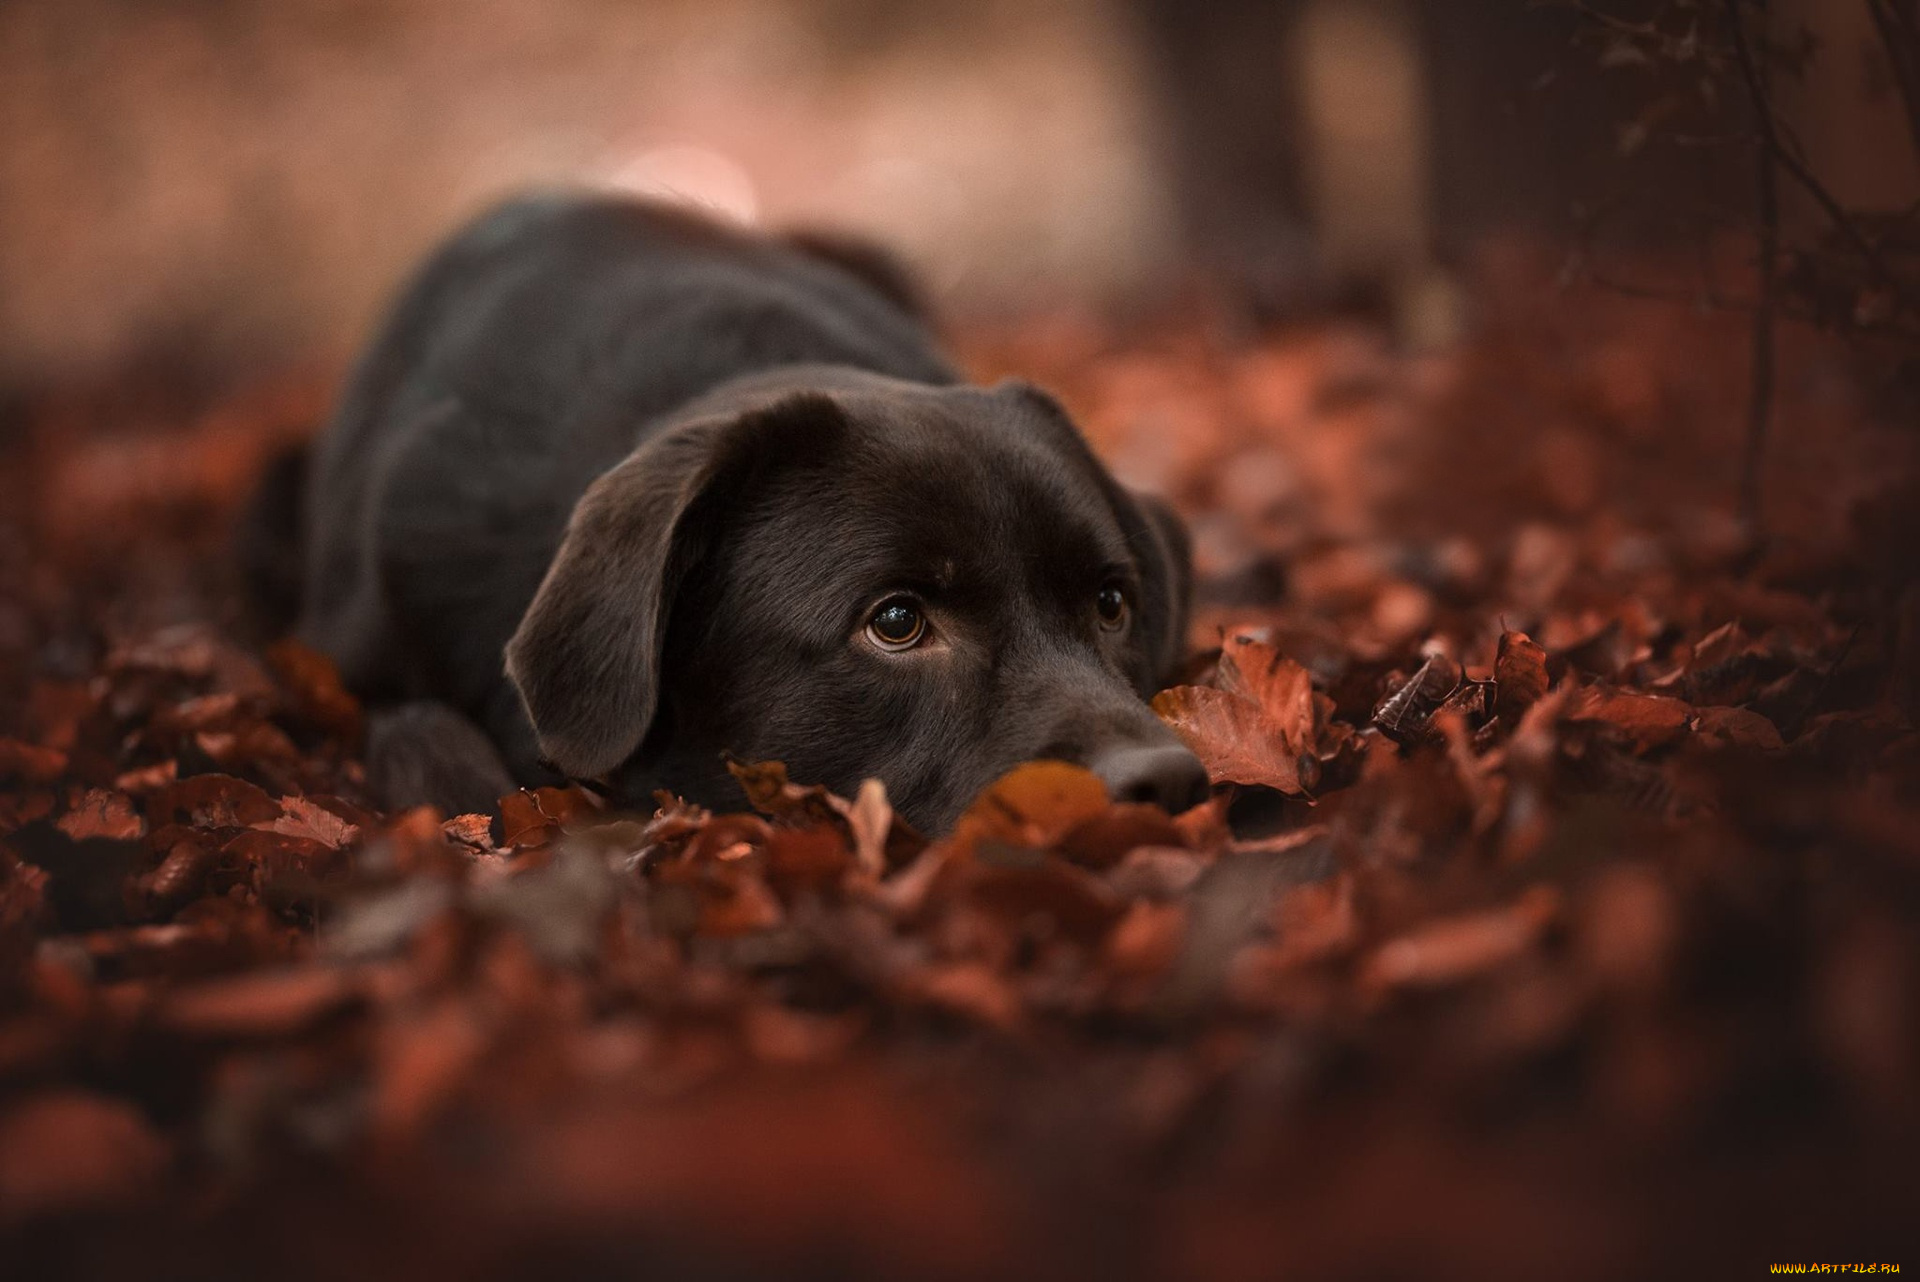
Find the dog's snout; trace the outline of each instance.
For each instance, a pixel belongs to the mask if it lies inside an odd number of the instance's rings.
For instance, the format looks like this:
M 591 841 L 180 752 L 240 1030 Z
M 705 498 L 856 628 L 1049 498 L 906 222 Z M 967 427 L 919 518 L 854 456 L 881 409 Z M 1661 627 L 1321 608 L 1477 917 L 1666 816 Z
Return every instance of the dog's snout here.
M 1207 800 L 1210 782 L 1199 760 L 1181 744 L 1155 745 L 1131 745 L 1099 754 L 1088 765 L 1103 782 L 1114 801 L 1156 804 L 1175 814 Z

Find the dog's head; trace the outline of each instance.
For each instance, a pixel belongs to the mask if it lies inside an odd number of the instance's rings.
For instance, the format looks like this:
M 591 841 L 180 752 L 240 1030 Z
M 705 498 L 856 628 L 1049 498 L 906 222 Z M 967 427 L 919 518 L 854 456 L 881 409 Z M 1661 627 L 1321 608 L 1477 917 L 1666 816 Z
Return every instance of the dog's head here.
M 848 792 L 867 776 L 882 778 L 900 812 L 926 829 L 944 829 L 983 785 L 1025 759 L 1056 758 L 1088 764 L 1118 797 L 1182 808 L 1205 797 L 1205 772 L 1141 701 L 1167 677 L 1182 652 L 1189 573 L 1185 535 L 1172 512 L 1115 484 L 1054 400 L 1026 385 L 939 388 L 863 376 L 695 412 L 655 435 L 585 492 L 547 576 L 507 649 L 508 667 L 548 760 L 578 778 L 620 774 L 716 801 L 732 795 L 719 754 L 785 761 L 794 777 Z

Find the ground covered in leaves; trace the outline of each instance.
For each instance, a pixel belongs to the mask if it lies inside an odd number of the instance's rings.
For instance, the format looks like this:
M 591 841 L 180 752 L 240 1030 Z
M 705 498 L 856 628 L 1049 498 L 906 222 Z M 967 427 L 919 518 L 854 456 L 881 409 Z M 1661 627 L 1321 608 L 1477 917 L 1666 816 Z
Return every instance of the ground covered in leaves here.
M 8 442 L 0 557 L 0 1241 L 12 1276 L 686 1276 L 1527 1277 L 1750 1276 L 1790 1260 L 1913 1265 L 1920 1060 L 1920 762 L 1916 749 L 1913 441 L 1876 369 L 1809 342 L 1787 362 L 1763 543 L 1733 519 L 1744 366 L 1739 328 L 1618 300 L 1560 296 L 1491 275 L 1478 333 L 1456 352 L 1412 358 L 1356 327 L 1245 337 L 1204 316 L 1120 334 L 1068 317 L 963 339 L 982 377 L 1017 371 L 1058 389 L 1123 477 L 1167 491 L 1193 520 L 1203 583 L 1188 674 L 1155 702 L 1221 784 L 1213 803 L 1178 817 L 1109 802 L 1088 774 L 1055 764 L 1017 771 L 933 843 L 893 822 L 883 790 L 833 798 L 769 765 L 740 765 L 741 811 L 609 814 L 580 792 L 519 793 L 485 816 L 375 811 L 356 760 L 362 713 L 318 656 L 244 631 L 223 551 L 234 508 L 271 448 L 312 428 L 327 380 L 280 379 L 186 416 L 140 399 L 64 396 L 32 407 Z

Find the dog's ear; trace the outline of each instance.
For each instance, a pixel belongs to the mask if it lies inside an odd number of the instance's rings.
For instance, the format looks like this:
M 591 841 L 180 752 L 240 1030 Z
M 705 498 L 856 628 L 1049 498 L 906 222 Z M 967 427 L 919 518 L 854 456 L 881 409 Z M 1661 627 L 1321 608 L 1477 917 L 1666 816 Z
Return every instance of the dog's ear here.
M 563 541 L 506 650 L 506 672 L 518 691 L 545 759 L 570 776 L 603 775 L 630 757 L 645 736 L 657 709 L 667 623 L 676 589 L 716 534 L 724 496 L 750 473 L 777 465 L 787 445 L 816 449 L 845 421 L 837 404 L 828 397 L 805 393 L 748 412 L 695 418 L 666 428 L 589 486 L 574 508 Z
M 1126 491 L 1116 486 L 1121 502 L 1131 505 L 1139 515 L 1137 526 L 1123 511 L 1121 520 L 1142 571 L 1142 598 L 1139 611 L 1139 624 L 1151 667 L 1151 680 L 1155 690 L 1171 679 L 1184 657 L 1192 591 L 1191 543 L 1183 520 L 1162 498 Z

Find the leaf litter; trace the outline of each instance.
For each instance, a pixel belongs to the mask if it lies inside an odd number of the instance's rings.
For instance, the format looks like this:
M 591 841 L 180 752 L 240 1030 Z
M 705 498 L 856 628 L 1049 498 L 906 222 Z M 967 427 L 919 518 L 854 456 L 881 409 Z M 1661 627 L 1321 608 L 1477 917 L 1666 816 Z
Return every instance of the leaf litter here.
M 1143 1277 L 1644 1275 L 1662 1258 L 1899 1257 L 1920 1108 L 1920 755 L 1913 732 L 1916 582 L 1859 517 L 1913 500 L 1863 413 L 1850 451 L 1804 406 L 1783 405 L 1781 497 L 1796 523 L 1756 556 L 1717 507 L 1738 427 L 1738 335 L 1696 318 L 1670 333 L 1593 308 L 1557 346 L 1512 298 L 1480 337 L 1438 366 L 1396 357 L 1356 331 L 1225 341 L 1183 326 L 1131 343 L 1067 324 L 974 339 L 975 368 L 1047 374 L 1122 474 L 1148 474 L 1193 520 L 1200 587 L 1191 663 L 1153 705 L 1210 770 L 1215 798 L 1183 816 L 1109 802 L 1090 773 L 1056 762 L 1020 767 L 931 840 L 897 819 L 877 781 L 842 799 L 769 763 L 731 762 L 741 807 L 718 814 L 670 798 L 628 813 L 574 788 L 516 791 L 488 814 L 383 813 L 368 799 L 358 756 L 365 716 L 322 655 L 222 628 L 232 603 L 201 483 L 108 513 L 59 480 L 113 462 L 113 428 L 29 436 L 10 475 L 2 566 L 28 586 L 0 623 L 0 1240 L 51 1276 L 163 1267 L 196 1275 L 549 1276 L 591 1272 L 999 1276 L 1108 1270 Z M 192 459 L 236 446 L 229 413 L 219 432 L 174 427 L 183 476 L 245 474 Z M 1785 1206 L 1820 1234 L 1791 1252 L 1756 1208 Z

